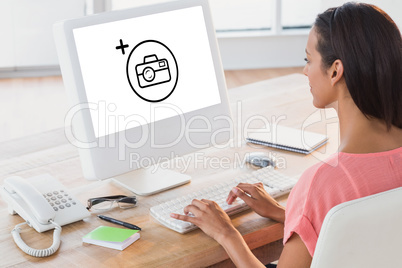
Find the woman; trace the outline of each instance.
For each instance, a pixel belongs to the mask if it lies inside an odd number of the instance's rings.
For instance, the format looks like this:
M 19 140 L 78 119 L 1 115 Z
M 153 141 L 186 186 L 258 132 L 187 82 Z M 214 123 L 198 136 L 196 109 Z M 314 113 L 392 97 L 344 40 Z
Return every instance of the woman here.
M 261 184 L 240 184 L 229 193 L 227 202 L 231 204 L 237 197 L 243 199 L 257 214 L 285 223 L 284 238 L 284 249 L 279 260 L 279 267 L 309 267 L 312 259 L 320 230 L 326 213 L 333 207 L 341 203 L 402 186 L 402 46 L 401 33 L 390 17 L 377 7 L 365 4 L 348 3 L 336 8 L 331 8 L 318 16 L 308 38 L 306 49 L 306 65 L 303 71 L 309 80 L 314 106 L 321 108 L 333 107 L 337 112 L 340 124 L 340 144 L 339 151 L 324 162 L 311 167 L 305 171 L 292 191 L 289 197 L 286 210 L 265 192 Z M 234 263 L 240 267 L 264 267 L 250 251 L 239 233 L 232 225 L 229 218 L 216 203 L 208 200 L 193 200 L 192 204 L 183 209 L 186 215 L 171 214 L 174 218 L 194 223 L 223 246 Z M 195 217 L 186 216 L 191 212 Z

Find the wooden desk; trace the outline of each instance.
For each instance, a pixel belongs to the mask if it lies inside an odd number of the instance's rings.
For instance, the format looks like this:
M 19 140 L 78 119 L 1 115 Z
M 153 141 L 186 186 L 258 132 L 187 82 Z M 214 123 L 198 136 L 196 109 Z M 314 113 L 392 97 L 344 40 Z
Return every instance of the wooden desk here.
M 190 159 L 192 163 L 185 173 L 192 175 L 192 182 L 184 186 L 149 197 L 139 197 L 139 207 L 127 210 L 115 209 L 104 214 L 142 226 L 141 239 L 123 251 L 119 251 L 82 243 L 81 237 L 100 225 L 112 225 L 93 216 L 85 220 L 62 227 L 62 243 L 57 253 L 47 258 L 35 258 L 27 255 L 14 245 L 10 232 L 15 225 L 23 221 L 19 216 L 12 216 L 8 214 L 5 202 L 0 198 L 0 266 L 22 265 L 21 266 L 41 265 L 62 267 L 66 266 L 73 267 L 127 267 L 183 267 L 228 266 L 232 265 L 227 255 L 221 246 L 199 230 L 182 235 L 168 229 L 155 222 L 149 214 L 149 208 L 159 203 L 196 190 L 200 187 L 246 173 L 252 172 L 252 168 L 241 163 L 246 153 L 254 151 L 270 151 L 279 159 L 281 171 L 289 175 L 299 175 L 309 166 L 323 159 L 337 148 L 338 143 L 336 123 L 337 119 L 333 112 L 328 111 L 320 112 L 312 106 L 312 101 L 307 80 L 303 75 L 294 74 L 229 90 L 229 96 L 234 124 L 235 134 L 232 146 L 222 149 L 212 148 L 185 156 L 184 159 Z M 0 144 L 0 184 L 10 175 L 28 177 L 44 173 L 48 173 L 57 178 L 85 205 L 87 198 L 120 193 L 130 195 L 128 191 L 108 180 L 99 182 L 87 181 L 83 177 L 77 149 L 66 141 L 63 128 L 37 135 Z M 262 127 L 264 118 L 271 122 L 279 121 L 283 125 L 295 127 L 307 126 L 307 130 L 328 134 L 330 138 L 329 144 L 309 156 L 246 144 L 244 129 Z M 282 248 L 283 225 L 261 217 L 249 210 L 232 217 L 233 223 L 242 234 L 252 250 L 265 263 L 278 259 Z M 53 231 L 39 233 L 28 227 L 23 227 L 22 238 L 33 248 L 46 248 L 51 244 Z M 279 200 L 285 204 L 287 196 Z M 174 166 L 180 172 L 181 166 Z

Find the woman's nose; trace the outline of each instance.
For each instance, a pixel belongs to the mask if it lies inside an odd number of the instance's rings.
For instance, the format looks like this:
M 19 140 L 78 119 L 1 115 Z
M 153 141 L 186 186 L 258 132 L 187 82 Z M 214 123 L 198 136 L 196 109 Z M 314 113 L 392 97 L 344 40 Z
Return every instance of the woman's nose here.
M 307 63 L 304 67 L 303 71 L 304 75 L 308 76 L 307 72 L 308 70 Z

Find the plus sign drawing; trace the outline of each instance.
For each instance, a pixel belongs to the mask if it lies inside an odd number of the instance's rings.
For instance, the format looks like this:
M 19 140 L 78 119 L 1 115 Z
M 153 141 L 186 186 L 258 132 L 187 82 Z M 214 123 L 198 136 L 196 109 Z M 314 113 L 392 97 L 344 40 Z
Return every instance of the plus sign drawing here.
M 130 46 L 126 44 L 124 46 L 123 43 L 122 39 L 120 39 L 120 44 L 121 45 L 117 46 L 116 47 L 117 50 L 121 49 L 122 51 L 123 56 L 125 53 L 125 48 L 127 48 Z
M 159 41 L 155 40 L 145 40 L 135 45 L 128 55 L 126 66 L 126 73 L 129 84 L 134 93 L 144 101 L 153 102 L 159 102 L 167 99 L 175 90 L 178 80 L 178 67 L 176 59 L 171 50 L 166 45 Z M 129 45 L 124 43 L 121 38 L 116 49 L 121 51 L 122 55 L 125 55 Z

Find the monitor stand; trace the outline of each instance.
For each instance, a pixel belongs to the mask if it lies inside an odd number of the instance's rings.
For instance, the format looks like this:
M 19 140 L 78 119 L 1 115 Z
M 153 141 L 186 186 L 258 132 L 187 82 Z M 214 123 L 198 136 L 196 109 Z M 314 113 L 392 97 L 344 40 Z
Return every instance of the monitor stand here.
M 151 167 L 138 169 L 115 177 L 112 179 L 117 183 L 138 195 L 145 196 L 155 194 L 190 182 L 191 176 L 167 169 L 155 168 Z

